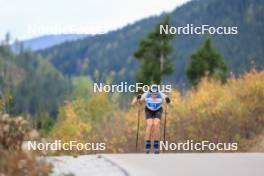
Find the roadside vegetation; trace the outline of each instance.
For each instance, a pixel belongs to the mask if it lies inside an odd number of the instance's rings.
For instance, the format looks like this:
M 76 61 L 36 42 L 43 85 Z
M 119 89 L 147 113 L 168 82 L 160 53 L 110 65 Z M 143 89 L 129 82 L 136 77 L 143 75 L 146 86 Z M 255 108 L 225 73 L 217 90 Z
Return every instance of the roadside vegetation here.
M 189 90 L 183 95 L 178 91 L 175 88 L 171 94 L 172 102 L 168 108 L 167 121 L 167 140 L 171 142 L 183 142 L 187 140 L 201 141 L 205 140 L 216 143 L 219 142 L 238 142 L 239 146 L 237 151 L 244 151 L 248 146 L 247 141 L 253 138 L 264 130 L 264 71 L 259 71 L 253 70 L 237 78 L 233 77 L 229 78 L 225 84 L 213 79 L 204 78 L 197 87 Z M 73 138 L 82 141 L 105 141 L 107 148 L 106 152 L 135 152 L 135 146 L 138 108 L 140 108 L 140 114 L 141 118 L 140 125 L 140 144 L 143 153 L 145 126 L 143 106 L 137 107 L 131 107 L 124 110 L 116 109 L 111 102 L 114 102 L 113 97 L 109 97 L 101 93 L 93 96 L 90 101 L 78 99 L 62 107 L 59 115 L 59 119 L 51 133 L 54 139 L 63 139 L 68 140 Z M 96 115 L 91 115 L 94 111 L 101 112 Z

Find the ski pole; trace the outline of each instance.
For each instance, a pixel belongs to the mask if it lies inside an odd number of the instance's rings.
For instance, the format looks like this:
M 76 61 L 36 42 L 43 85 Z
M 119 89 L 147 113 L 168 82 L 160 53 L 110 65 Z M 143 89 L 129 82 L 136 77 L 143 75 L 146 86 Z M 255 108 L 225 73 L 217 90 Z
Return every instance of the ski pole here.
M 136 151 L 137 153 L 138 145 L 138 139 L 139 133 L 140 119 L 140 106 L 139 102 L 137 102 L 138 104 L 138 117 L 137 128 L 136 141 Z
M 165 106 L 165 111 L 164 124 L 163 138 L 163 142 L 165 142 L 166 138 L 166 127 L 167 113 L 167 103 Z

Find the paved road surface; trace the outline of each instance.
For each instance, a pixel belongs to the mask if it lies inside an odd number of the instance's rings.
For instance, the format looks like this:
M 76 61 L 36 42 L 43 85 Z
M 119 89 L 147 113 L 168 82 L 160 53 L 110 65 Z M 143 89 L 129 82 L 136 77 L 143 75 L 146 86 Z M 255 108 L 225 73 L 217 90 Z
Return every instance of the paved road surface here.
M 102 158 L 97 157 L 99 156 L 93 155 L 84 155 L 76 158 L 69 156 L 48 157 L 47 160 L 48 162 L 52 163 L 54 167 L 51 176 L 74 176 L 72 175 L 79 176 L 108 176 L 106 175 L 113 176 L 123 176 L 127 175 L 125 173 L 119 166 L 112 163 L 107 160 L 108 159 Z
M 203 154 L 161 154 L 157 155 L 151 154 L 148 155 L 144 154 L 105 154 L 100 157 L 93 155 L 79 156 L 81 157 L 76 158 L 64 156 L 58 157 L 49 157 L 48 161 L 52 162 L 55 166 L 53 175 L 55 176 L 64 173 L 73 173 L 77 176 L 95 175 L 95 176 L 99 175 L 128 176 L 128 175 L 135 176 L 210 176 L 264 176 L 264 153 L 235 153 L 225 154 L 221 153 L 215 154 Z

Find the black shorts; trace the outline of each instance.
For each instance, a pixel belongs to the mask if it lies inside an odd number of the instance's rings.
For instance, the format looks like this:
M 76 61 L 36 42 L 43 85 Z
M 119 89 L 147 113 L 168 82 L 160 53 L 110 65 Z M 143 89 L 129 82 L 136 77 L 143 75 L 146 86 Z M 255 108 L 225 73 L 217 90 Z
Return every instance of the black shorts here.
M 163 110 L 162 106 L 160 109 L 159 109 L 155 111 L 153 111 L 149 109 L 146 107 L 145 108 L 145 118 L 148 119 L 152 119 L 157 118 L 161 119 L 162 114 Z

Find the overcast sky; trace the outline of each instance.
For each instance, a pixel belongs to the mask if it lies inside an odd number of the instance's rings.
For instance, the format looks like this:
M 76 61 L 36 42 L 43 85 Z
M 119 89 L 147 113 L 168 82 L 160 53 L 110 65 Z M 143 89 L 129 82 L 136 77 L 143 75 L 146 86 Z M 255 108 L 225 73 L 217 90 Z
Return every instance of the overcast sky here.
M 53 29 L 58 30 L 54 32 L 64 31 L 66 33 L 70 31 L 81 33 L 84 29 L 88 33 L 100 33 L 119 28 L 133 22 L 148 16 L 161 14 L 163 12 L 170 12 L 176 7 L 190 0 L 0 0 L 0 37 L 2 39 L 6 32 L 10 31 L 12 38 L 25 39 L 35 37 L 41 35 L 42 32 L 49 31 Z

